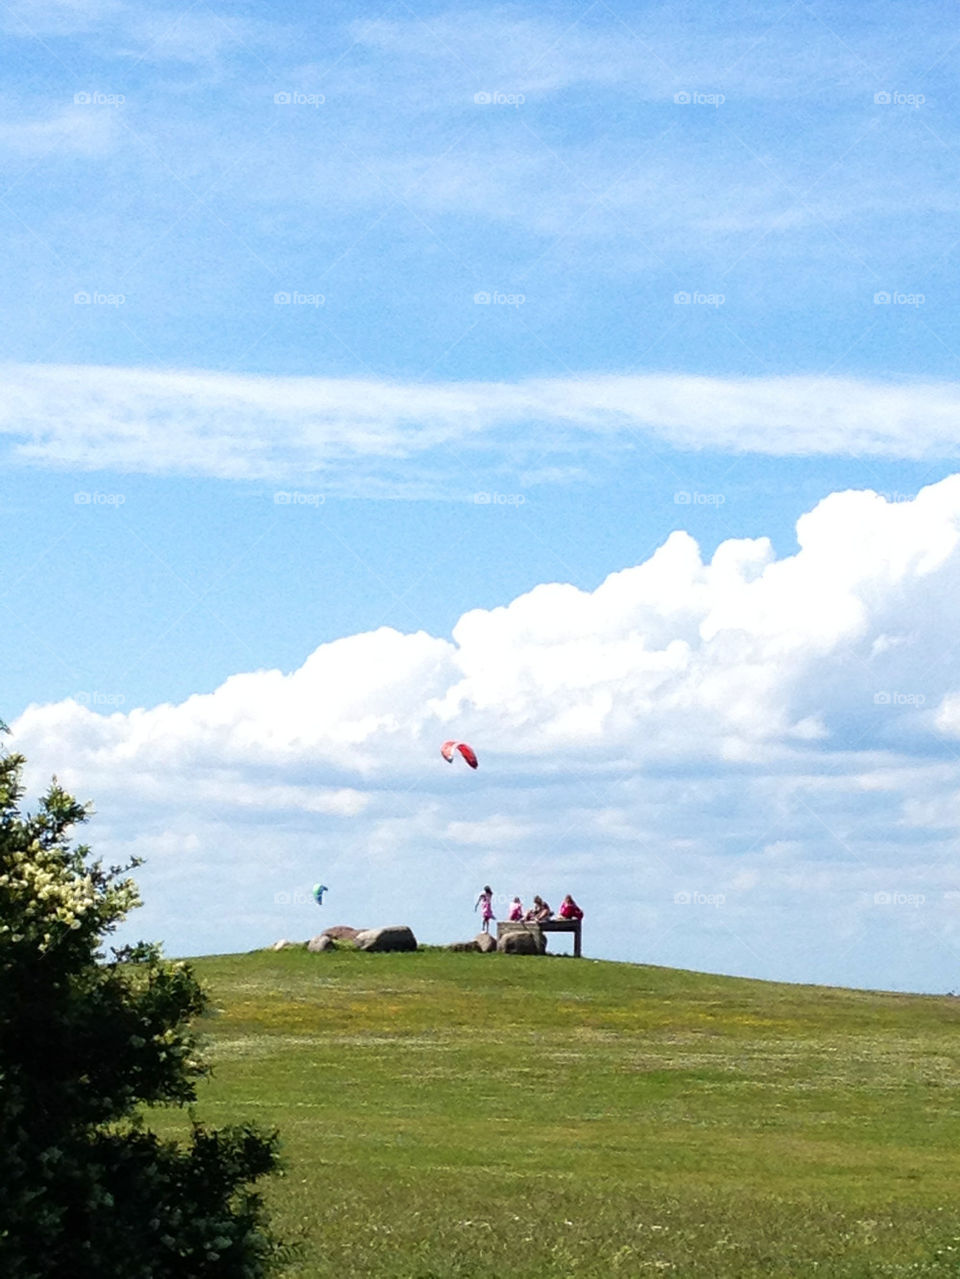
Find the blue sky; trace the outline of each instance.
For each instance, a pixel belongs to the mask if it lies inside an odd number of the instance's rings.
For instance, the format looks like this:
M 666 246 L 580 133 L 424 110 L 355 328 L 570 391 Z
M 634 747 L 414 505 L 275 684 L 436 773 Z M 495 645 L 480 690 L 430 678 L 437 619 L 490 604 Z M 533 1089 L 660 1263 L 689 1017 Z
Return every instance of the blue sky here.
M 20 3 L 2 17 L 0 236 L 3 246 L 0 518 L 5 632 L 3 711 L 39 779 L 55 770 L 97 801 L 97 848 L 144 852 L 145 909 L 132 921 L 179 953 L 247 948 L 329 922 L 373 922 L 398 913 L 434 942 L 469 933 L 475 888 L 580 895 L 595 923 L 592 953 L 761 976 L 914 989 L 953 989 L 959 944 L 954 851 L 957 832 L 954 492 L 958 445 L 956 16 L 947 4 L 663 6 L 193 6 L 145 11 L 118 2 Z M 483 771 L 465 778 L 437 763 L 439 740 L 461 734 L 475 741 Z M 318 876 L 332 887 L 324 913 L 293 899 Z

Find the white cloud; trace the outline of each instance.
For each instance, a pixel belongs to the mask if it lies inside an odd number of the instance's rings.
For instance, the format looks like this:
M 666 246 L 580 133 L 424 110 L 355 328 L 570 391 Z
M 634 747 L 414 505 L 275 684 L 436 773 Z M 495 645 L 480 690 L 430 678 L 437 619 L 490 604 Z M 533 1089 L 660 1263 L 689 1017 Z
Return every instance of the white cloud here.
M 385 55 L 395 80 L 410 83 L 412 92 L 428 83 L 442 101 L 442 87 L 469 79 L 479 88 L 544 96 L 586 86 L 599 90 L 629 84 L 633 99 L 660 100 L 678 90 L 725 91 L 731 99 L 793 97 L 829 86 L 836 98 L 855 98 L 866 86 L 884 88 L 883 73 L 891 55 L 889 38 L 877 50 L 875 30 L 855 24 L 835 30 L 803 9 L 776 13 L 758 23 L 755 9 L 697 7 L 685 15 L 672 6 L 647 5 L 641 13 L 587 10 L 575 19 L 516 8 L 459 9 L 426 17 L 415 15 L 356 21 L 350 31 L 365 48 Z M 896 52 L 929 66 L 950 46 L 933 29 L 904 31 Z
M 228 223 L 244 208 L 245 240 L 267 227 L 258 255 L 272 261 L 281 235 L 305 211 L 311 242 L 343 220 L 352 241 L 357 216 L 373 221 L 398 200 L 427 218 L 457 219 L 441 231 L 445 251 L 458 244 L 465 262 L 478 260 L 472 229 L 490 222 L 555 240 L 574 266 L 589 252 L 591 265 L 610 277 L 681 262 L 696 277 L 685 285 L 709 290 L 741 260 L 778 258 L 794 280 L 801 254 L 817 279 L 836 268 L 836 244 L 861 245 L 849 262 L 858 279 L 863 244 L 882 248 L 892 227 L 899 251 L 910 241 L 928 250 L 944 214 L 956 214 L 957 194 L 911 133 L 893 133 L 872 99 L 876 91 L 909 82 L 917 66 L 934 66 L 948 50 L 935 22 L 928 32 L 884 27 L 886 54 L 874 71 L 868 46 L 877 40 L 877 28 L 854 22 L 840 39 L 803 8 L 777 16 L 760 32 L 752 12 L 651 10 L 640 24 L 595 7 L 587 21 L 501 8 L 329 24 L 307 41 L 297 24 L 212 9 L 149 10 L 126 4 L 18 0 L 6 9 L 8 28 L 31 39 L 71 38 L 102 66 L 111 83 L 92 87 L 127 93 L 131 129 L 97 183 L 113 188 L 118 202 L 138 179 L 149 192 L 159 157 L 199 196 L 218 193 Z M 272 95 L 290 89 L 325 95 L 337 123 L 333 149 L 317 142 L 314 130 L 279 125 Z M 673 94 L 722 91 L 728 100 L 715 129 L 702 133 L 701 108 L 675 105 Z M 163 232 L 182 209 L 155 198 L 144 203 L 141 224 Z M 757 100 L 781 99 L 786 116 L 774 139 L 753 117 Z M 821 129 L 796 129 L 795 106 L 822 97 Z M 521 112 L 475 104 L 478 91 L 527 97 Z M 195 93 L 229 78 L 234 89 L 200 112 Z M 623 103 L 642 104 L 640 116 Z
M 74 36 L 91 31 L 103 23 L 117 21 L 126 11 L 126 6 L 117 0 L 12 0 L 5 7 L 3 17 L 3 29 L 12 34 L 32 38 L 41 37 Z
M 717 378 L 658 375 L 531 379 L 519 382 L 406 383 L 375 380 L 244 376 L 213 373 L 54 365 L 5 367 L 1 373 L 0 434 L 9 439 L 8 460 L 52 467 L 267 481 L 310 480 L 327 492 L 402 495 L 452 495 L 446 474 L 451 446 L 463 462 L 489 463 L 547 478 L 571 473 L 556 461 L 571 457 L 586 468 L 599 456 L 635 448 L 652 439 L 686 451 L 712 450 L 780 456 L 855 455 L 862 457 L 939 458 L 956 456 L 960 390 L 951 382 L 904 385 L 824 377 Z
M 29 756 L 32 787 L 55 770 L 68 787 L 99 802 L 100 852 L 152 850 L 143 885 L 158 896 L 147 917 L 183 951 L 253 945 L 317 925 L 315 907 L 293 917 L 268 907 L 271 899 L 321 875 L 348 923 L 407 917 L 429 940 L 448 940 L 474 921 L 450 913 L 486 880 L 502 892 L 573 892 L 589 901 L 597 950 L 637 958 L 624 938 L 643 923 L 644 958 L 772 976 L 941 988 L 954 962 L 950 928 L 960 762 L 937 728 L 954 732 L 958 700 L 955 662 L 944 637 L 960 634 L 960 474 L 895 504 L 865 492 L 835 493 L 799 520 L 797 554 L 777 561 L 765 540 L 725 542 L 707 564 L 687 533 L 675 533 L 647 562 L 613 574 L 592 592 L 546 583 L 502 607 L 465 613 L 448 639 L 384 629 L 323 644 L 295 672 L 248 672 L 181 703 L 99 716 L 71 701 L 29 708 L 13 725 L 13 744 Z M 471 740 L 480 755 L 479 771 L 442 763 L 438 745 L 449 735 Z M 904 960 L 896 939 L 919 929 L 934 948 Z M 846 953 L 873 937 L 872 970 Z M 807 930 L 838 938 L 813 951 Z M 907 637 L 903 644 L 876 645 L 880 635 Z
M 61 155 L 100 156 L 110 148 L 116 136 L 116 123 L 111 109 L 99 109 L 81 105 L 62 109 L 41 118 L 30 120 L 0 121 L 0 150 L 30 156 L 48 157 L 54 154 Z M 77 85 L 77 92 L 82 91 L 85 86 Z
M 113 74 L 126 75 L 127 62 L 209 64 L 244 47 L 259 48 L 273 44 L 282 29 L 274 24 L 229 13 L 219 14 L 211 10 L 146 8 L 118 0 L 11 0 L 0 17 L 0 28 L 12 36 L 48 42 L 61 38 L 89 42 L 102 58 L 109 55 L 120 59 Z
M 940 732 L 949 737 L 960 737 L 960 692 L 952 692 L 945 696 L 936 712 L 935 723 Z

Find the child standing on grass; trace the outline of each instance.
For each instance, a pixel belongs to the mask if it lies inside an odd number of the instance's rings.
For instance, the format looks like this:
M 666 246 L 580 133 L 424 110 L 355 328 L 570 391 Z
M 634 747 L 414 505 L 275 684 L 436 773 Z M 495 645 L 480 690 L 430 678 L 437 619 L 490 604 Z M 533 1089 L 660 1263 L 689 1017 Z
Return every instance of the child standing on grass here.
M 488 933 L 490 921 L 495 918 L 492 907 L 492 899 L 493 895 L 491 886 L 485 886 L 478 898 L 475 904 L 475 911 L 482 906 L 482 933 Z

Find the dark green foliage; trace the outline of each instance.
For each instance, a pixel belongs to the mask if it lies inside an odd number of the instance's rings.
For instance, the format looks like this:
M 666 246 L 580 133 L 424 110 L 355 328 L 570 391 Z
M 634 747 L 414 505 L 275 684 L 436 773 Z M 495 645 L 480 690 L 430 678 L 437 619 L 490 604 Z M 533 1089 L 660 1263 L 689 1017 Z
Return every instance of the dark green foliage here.
M 213 1132 L 195 1123 L 188 1141 L 163 1140 L 143 1128 L 142 1105 L 192 1103 L 197 1080 L 208 1073 L 189 1027 L 206 1007 L 206 996 L 188 964 L 164 960 L 157 946 L 142 943 L 115 951 L 108 963 L 101 943 L 139 902 L 135 884 L 126 876 L 139 862 L 106 868 L 91 859 L 86 845 L 70 846 L 71 828 L 84 820 L 87 811 L 54 782 L 32 816 L 20 813 L 22 756 L 0 754 L 0 1274 L 5 1279 L 115 1279 L 259 1278 L 274 1268 L 282 1251 L 267 1230 L 261 1203 L 250 1184 L 277 1167 L 276 1137 L 244 1125 Z

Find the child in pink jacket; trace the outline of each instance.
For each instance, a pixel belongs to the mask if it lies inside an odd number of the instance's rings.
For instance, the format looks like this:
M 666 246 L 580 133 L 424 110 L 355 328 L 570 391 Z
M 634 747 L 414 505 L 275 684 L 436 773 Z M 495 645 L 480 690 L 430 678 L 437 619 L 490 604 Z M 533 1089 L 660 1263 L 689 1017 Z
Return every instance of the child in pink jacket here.
M 568 894 L 564 898 L 558 913 L 559 918 L 570 920 L 582 920 L 583 916 L 583 910 L 577 905 L 572 896 Z

